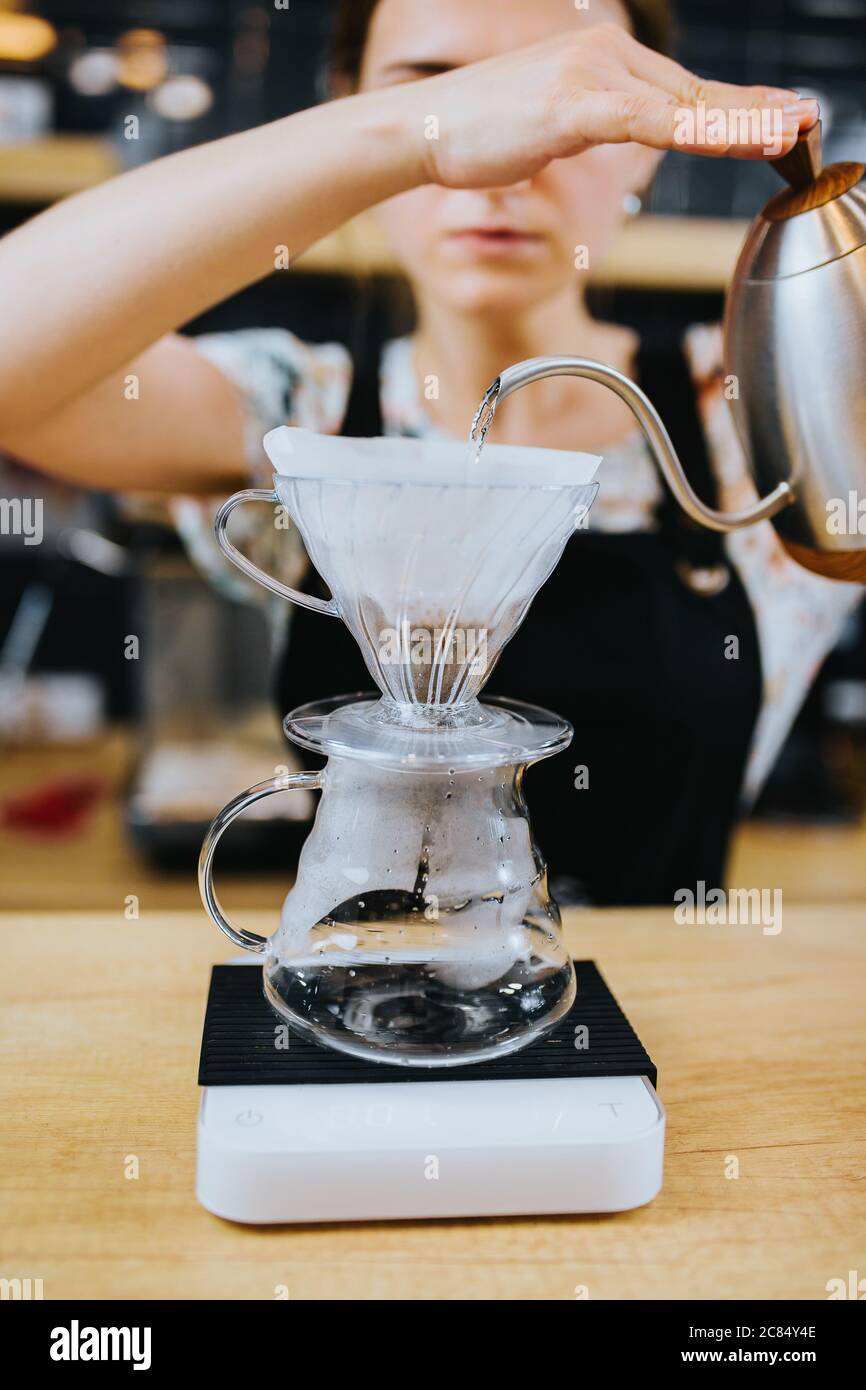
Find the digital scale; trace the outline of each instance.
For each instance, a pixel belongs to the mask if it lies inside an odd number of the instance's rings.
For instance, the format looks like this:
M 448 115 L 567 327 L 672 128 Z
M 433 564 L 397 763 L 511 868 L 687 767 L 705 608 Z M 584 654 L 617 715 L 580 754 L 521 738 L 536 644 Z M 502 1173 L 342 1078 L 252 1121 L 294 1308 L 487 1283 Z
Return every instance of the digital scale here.
M 197 1197 L 207 1210 L 227 1220 L 246 1223 L 302 1223 L 625 1211 L 654 1199 L 662 1185 L 665 1113 L 656 1092 L 657 1070 L 593 962 L 576 961 L 577 995 L 572 1009 L 549 1033 L 519 1051 L 493 1061 L 450 1068 L 405 1068 L 354 1059 L 292 1033 L 264 999 L 260 965 L 247 958 L 213 968 L 202 1042 L 199 1077 L 202 1095 L 198 1127 Z

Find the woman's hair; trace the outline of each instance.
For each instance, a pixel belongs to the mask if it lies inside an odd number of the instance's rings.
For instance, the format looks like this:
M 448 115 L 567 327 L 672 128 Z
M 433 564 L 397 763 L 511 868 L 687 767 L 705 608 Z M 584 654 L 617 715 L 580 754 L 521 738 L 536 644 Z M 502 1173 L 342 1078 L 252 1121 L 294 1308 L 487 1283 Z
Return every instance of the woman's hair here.
M 330 57 L 330 85 L 339 92 L 357 89 L 370 23 L 379 0 L 338 0 L 334 25 Z M 643 45 L 669 55 L 673 46 L 673 15 L 670 0 L 620 0 L 634 35 Z

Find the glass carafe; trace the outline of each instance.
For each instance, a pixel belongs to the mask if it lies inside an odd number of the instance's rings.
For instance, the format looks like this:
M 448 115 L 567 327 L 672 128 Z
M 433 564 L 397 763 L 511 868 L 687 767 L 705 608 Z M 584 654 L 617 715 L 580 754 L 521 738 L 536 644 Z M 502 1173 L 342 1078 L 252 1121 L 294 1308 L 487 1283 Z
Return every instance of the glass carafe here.
M 202 892 L 209 911 L 237 944 L 264 954 L 264 988 L 273 1007 L 299 1029 L 331 1047 L 361 1057 L 408 1065 L 447 1067 L 513 1051 L 553 1025 L 572 1004 L 575 987 L 573 966 L 562 940 L 559 910 L 548 894 L 545 864 L 534 841 L 523 793 L 525 764 L 556 751 L 570 740 L 570 726 L 545 712 L 497 700 L 485 705 L 495 757 L 507 757 L 507 737 L 519 739 L 521 760 L 485 766 L 481 729 L 476 725 L 476 755 L 462 761 L 464 734 L 454 734 L 444 749 L 433 735 L 388 728 L 377 753 L 365 744 L 350 750 L 353 710 L 357 729 L 364 728 L 364 701 L 348 706 L 328 701 L 299 711 L 285 722 L 290 736 L 330 754 L 324 771 L 273 779 L 235 798 L 213 825 L 202 855 Z M 213 891 L 213 853 L 223 832 L 248 805 L 264 796 L 301 786 L 321 791 L 314 826 L 302 850 L 295 884 L 284 901 L 279 928 L 269 940 L 236 930 L 226 918 Z

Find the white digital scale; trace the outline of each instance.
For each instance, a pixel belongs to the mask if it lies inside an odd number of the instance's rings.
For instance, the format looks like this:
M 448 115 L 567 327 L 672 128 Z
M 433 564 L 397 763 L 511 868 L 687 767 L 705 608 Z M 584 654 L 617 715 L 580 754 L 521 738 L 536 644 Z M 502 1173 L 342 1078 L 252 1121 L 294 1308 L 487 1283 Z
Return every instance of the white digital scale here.
M 482 1067 L 461 1067 L 457 1076 L 359 1063 L 293 1037 L 288 1052 L 274 1052 L 275 1017 L 262 997 L 259 972 L 248 967 L 239 965 L 215 967 L 202 1050 L 202 1095 L 198 1126 L 197 1196 L 204 1208 L 223 1218 L 242 1223 L 287 1223 L 625 1211 L 651 1202 L 662 1185 L 665 1114 L 651 1080 L 656 1071 L 592 962 L 577 962 L 578 998 L 568 1020 L 521 1052 Z M 588 1018 L 598 1046 L 581 1054 L 572 1044 Z M 615 1074 L 618 1059 L 634 1070 L 643 1057 L 649 1074 Z M 289 1067 L 304 1080 L 280 1084 Z M 575 1074 L 596 1067 L 610 1074 Z

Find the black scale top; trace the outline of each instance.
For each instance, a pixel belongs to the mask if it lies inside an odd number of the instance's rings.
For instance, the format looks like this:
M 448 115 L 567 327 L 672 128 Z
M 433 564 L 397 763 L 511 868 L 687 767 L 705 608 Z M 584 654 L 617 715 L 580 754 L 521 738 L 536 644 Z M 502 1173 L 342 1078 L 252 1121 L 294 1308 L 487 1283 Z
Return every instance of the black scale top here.
M 203 1033 L 198 1082 L 203 1086 L 367 1083 L 416 1081 L 524 1079 L 534 1078 L 644 1075 L 656 1088 L 657 1070 L 593 961 L 576 961 L 577 995 L 573 1007 L 552 1031 L 519 1051 L 488 1062 L 452 1067 L 399 1067 L 358 1059 L 339 1053 L 292 1032 L 289 1049 L 275 1047 L 275 1026 L 282 1022 L 263 994 L 261 968 L 250 965 L 218 965 L 213 967 Z M 586 1036 L 586 1047 L 574 1045 Z M 584 1025 L 587 1033 L 575 1034 Z

